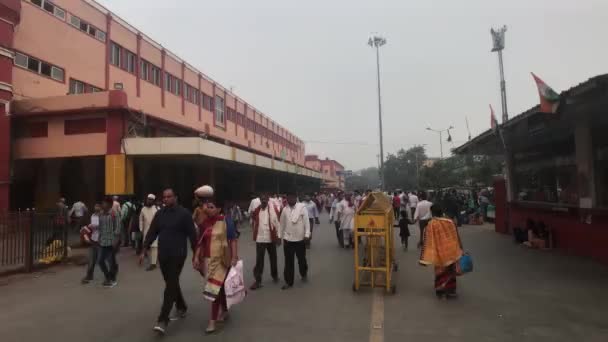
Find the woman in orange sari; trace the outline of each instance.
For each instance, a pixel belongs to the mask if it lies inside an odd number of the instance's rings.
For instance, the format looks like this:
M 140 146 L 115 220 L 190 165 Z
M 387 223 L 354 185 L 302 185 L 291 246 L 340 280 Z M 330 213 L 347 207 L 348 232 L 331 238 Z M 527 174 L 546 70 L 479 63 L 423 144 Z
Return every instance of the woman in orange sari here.
M 230 267 L 235 265 L 238 260 L 238 251 L 236 232 L 232 226 L 228 229 L 223 215 L 220 215 L 220 210 L 215 205 L 211 199 L 207 198 L 205 201 L 204 207 L 199 214 L 203 214 L 204 218 L 199 217 L 199 238 L 193 261 L 194 268 L 199 271 L 206 280 L 203 292 L 203 296 L 208 300 L 212 302 L 211 311 L 211 317 L 206 332 L 208 334 L 216 332 L 216 322 L 223 322 L 228 318 L 228 314 L 226 302 L 226 297 L 224 289 L 224 283 Z
M 433 217 L 426 228 L 424 236 L 424 242 L 419 263 L 424 266 L 429 265 L 434 265 L 435 271 L 435 288 L 436 294 L 439 299 L 456 298 L 456 264 L 463 253 L 460 238 L 457 229 L 452 220 L 443 217 L 443 212 L 439 205 L 432 205 L 431 210 Z

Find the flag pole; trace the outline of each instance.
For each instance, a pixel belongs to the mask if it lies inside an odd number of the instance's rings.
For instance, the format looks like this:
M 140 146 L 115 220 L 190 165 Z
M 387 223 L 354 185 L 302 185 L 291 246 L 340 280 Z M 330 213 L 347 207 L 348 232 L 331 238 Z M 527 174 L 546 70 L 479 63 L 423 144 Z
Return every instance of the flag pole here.
M 507 99 L 506 92 L 506 83 L 504 75 L 504 68 L 502 51 L 504 50 L 505 44 L 505 33 L 508 27 L 504 26 L 502 28 L 495 30 L 491 28 L 491 33 L 493 40 L 493 47 L 492 52 L 497 52 L 498 56 L 499 65 L 500 81 L 501 99 L 502 107 L 502 124 L 509 120 L 508 119 Z

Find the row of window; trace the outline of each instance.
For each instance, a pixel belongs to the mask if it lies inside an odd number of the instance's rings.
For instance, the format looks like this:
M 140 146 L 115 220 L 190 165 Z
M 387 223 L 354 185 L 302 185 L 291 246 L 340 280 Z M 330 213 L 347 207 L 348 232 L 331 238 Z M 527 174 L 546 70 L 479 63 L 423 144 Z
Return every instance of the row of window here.
M 65 20 L 66 15 L 66 11 L 56 5 L 50 1 L 46 0 L 30 0 L 31 3 L 52 14 L 56 17 L 60 19 Z
M 15 65 L 29 70 L 38 74 L 46 76 L 58 81 L 63 82 L 64 80 L 64 69 L 46 62 L 44 62 L 38 59 L 24 54 L 16 51 L 14 61 Z
M 74 15 L 71 15 L 70 22 L 71 25 L 80 30 L 103 42 L 107 41 L 106 40 L 106 33 L 89 23 Z
M 70 20 L 70 24 L 76 28 L 82 31 L 103 42 L 107 41 L 106 40 L 106 32 L 96 27 L 89 23 L 74 15 L 71 15 Z M 66 20 L 66 11 L 52 2 L 48 0 L 30 0 L 30 2 L 45 11 L 64 21 Z
M 70 78 L 69 90 L 69 94 L 80 94 L 87 93 L 98 92 L 102 91 L 102 89 L 94 86 L 85 82 L 84 82 Z
M 132 52 L 113 42 L 112 42 L 111 46 L 110 59 L 111 64 L 135 75 L 136 59 L 136 55 Z
M 140 78 L 150 82 L 157 86 L 160 86 L 161 80 L 161 69 L 149 62 L 143 59 L 140 59 Z

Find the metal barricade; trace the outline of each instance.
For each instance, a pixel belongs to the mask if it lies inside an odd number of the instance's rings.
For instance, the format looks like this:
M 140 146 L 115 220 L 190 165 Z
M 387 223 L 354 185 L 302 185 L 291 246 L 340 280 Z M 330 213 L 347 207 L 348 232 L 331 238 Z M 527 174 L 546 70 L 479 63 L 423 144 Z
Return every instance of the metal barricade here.
M 23 271 L 30 272 L 38 265 L 51 263 L 61 260 L 67 256 L 67 236 L 68 232 L 67 219 L 61 225 L 55 218 L 55 213 L 43 213 L 32 211 L 24 211 L 22 212 L 10 212 L 0 213 L 0 273 Z

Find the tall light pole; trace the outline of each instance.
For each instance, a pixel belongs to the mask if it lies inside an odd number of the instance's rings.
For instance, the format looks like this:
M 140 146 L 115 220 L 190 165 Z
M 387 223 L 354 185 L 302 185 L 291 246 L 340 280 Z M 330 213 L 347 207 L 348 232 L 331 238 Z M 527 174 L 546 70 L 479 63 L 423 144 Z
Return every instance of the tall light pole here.
M 380 154 L 380 167 L 381 189 L 384 190 L 385 182 L 384 163 L 383 144 L 382 121 L 381 89 L 380 73 L 379 50 L 380 47 L 386 44 L 386 39 L 376 34 L 372 34 L 368 40 L 368 45 L 376 49 L 377 78 L 378 105 L 379 127 Z
M 431 131 L 439 134 L 440 148 L 440 158 L 443 159 L 443 140 L 442 136 L 443 132 L 447 132 L 448 134 L 448 141 L 451 141 L 451 136 L 449 131 L 455 127 L 451 126 L 449 128 L 440 130 L 434 129 L 430 127 L 425 128 L 429 131 Z
M 508 27 L 504 26 L 501 28 L 496 30 L 491 28 L 491 32 L 493 44 L 492 52 L 497 52 L 498 56 L 499 65 L 500 81 L 501 99 L 502 105 L 502 123 L 505 123 L 508 119 L 507 101 L 506 92 L 506 84 L 504 76 L 504 72 L 502 51 L 504 50 L 505 44 L 505 33 Z

